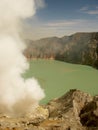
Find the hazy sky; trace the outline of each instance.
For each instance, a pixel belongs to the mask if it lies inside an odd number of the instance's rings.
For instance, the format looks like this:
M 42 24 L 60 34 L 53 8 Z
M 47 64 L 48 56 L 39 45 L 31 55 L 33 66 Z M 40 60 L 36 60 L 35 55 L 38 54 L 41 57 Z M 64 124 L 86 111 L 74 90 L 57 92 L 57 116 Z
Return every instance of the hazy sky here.
M 65 35 L 69 35 L 76 32 L 91 32 L 98 31 L 98 0 L 44 0 L 44 1 L 40 3 L 42 8 L 38 8 L 36 12 L 35 16 L 27 21 L 28 25 L 28 31 L 26 31 L 30 33 L 28 33 L 32 38 L 33 39 L 37 39 L 45 37 L 55 36 L 59 36 L 60 37 Z

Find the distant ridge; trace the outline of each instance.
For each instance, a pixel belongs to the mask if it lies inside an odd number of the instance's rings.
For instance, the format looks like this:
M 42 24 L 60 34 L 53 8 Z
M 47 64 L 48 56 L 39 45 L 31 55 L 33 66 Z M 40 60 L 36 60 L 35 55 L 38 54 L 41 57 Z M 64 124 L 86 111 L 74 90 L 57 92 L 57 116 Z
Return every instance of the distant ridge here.
M 31 59 L 36 58 L 43 58 L 59 60 L 71 63 L 79 64 L 83 64 L 92 66 L 98 68 L 98 32 L 94 32 L 88 33 L 84 32 L 80 32 L 69 36 L 65 36 L 60 38 L 56 37 L 43 38 L 43 39 L 38 40 L 34 41 L 30 40 L 26 40 L 27 48 L 24 53 L 25 54 L 27 58 Z

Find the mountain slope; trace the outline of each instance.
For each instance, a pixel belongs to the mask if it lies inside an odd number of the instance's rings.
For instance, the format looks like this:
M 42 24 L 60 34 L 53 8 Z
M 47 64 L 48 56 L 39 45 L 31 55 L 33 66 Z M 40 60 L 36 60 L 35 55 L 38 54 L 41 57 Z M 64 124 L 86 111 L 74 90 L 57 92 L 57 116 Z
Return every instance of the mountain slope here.
M 28 39 L 27 45 L 27 49 L 25 51 L 25 55 L 29 58 L 53 58 L 57 60 L 61 60 L 67 62 L 80 64 L 84 64 L 93 66 L 97 68 L 98 68 L 98 33 L 96 32 L 92 32 L 94 33 L 77 33 L 70 36 L 65 36 L 61 38 L 55 37 L 46 38 L 35 41 L 29 41 Z

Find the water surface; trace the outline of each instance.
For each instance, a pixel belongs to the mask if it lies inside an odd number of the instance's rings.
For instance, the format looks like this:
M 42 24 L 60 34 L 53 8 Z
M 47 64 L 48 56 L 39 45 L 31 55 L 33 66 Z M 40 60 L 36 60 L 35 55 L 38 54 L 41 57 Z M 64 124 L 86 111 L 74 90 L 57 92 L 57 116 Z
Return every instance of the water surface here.
M 95 69 L 91 67 L 83 65 L 79 65 L 71 64 L 63 62 L 58 61 L 46 60 L 33 60 L 31 61 L 30 62 L 30 69 L 26 72 L 25 77 L 30 77 L 34 76 L 39 82 L 41 86 L 45 91 L 46 95 L 46 98 L 41 102 L 44 103 L 45 103 L 54 98 L 59 97 L 65 93 L 66 92 L 70 90 L 68 89 L 78 89 L 82 90 L 86 92 L 88 92 L 93 95 L 94 95 L 98 94 L 98 70 Z

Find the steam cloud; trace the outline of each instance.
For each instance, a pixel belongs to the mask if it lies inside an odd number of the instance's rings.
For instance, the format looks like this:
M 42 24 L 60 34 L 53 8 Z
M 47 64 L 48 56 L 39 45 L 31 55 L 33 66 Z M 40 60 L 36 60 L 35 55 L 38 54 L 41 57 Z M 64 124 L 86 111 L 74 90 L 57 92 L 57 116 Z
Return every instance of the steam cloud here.
M 21 24 L 22 20 L 31 16 L 35 14 L 36 9 L 34 0 L 0 0 L 0 112 L 3 113 L 15 114 L 15 113 L 19 114 L 24 113 L 30 109 L 32 105 L 34 106 L 44 97 L 44 93 L 42 89 L 40 87 L 38 83 L 34 78 L 25 80 L 21 75 L 29 68 L 29 66 L 26 59 L 23 54 L 23 52 L 25 48 L 25 46 L 23 42 L 20 37 Z

